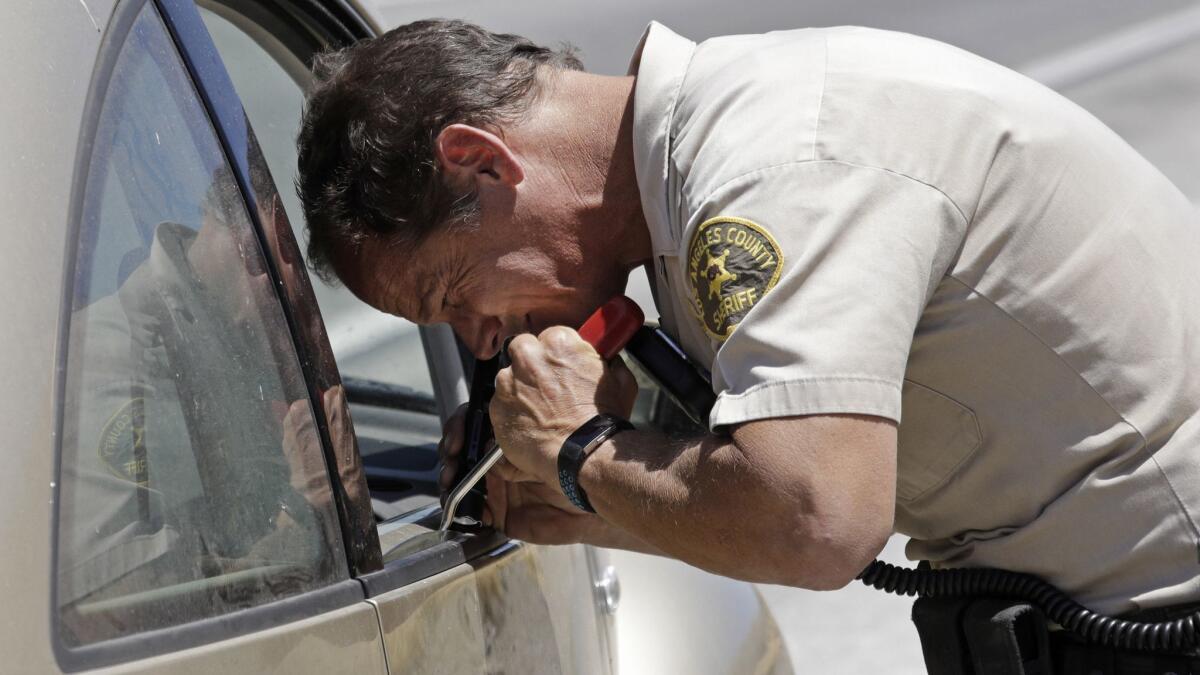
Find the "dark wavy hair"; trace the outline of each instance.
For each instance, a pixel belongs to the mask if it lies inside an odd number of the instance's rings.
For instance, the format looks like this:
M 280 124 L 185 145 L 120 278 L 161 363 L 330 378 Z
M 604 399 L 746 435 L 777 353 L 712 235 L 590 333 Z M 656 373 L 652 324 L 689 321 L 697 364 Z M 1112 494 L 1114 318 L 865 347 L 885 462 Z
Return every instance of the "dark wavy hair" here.
M 515 120 L 527 110 L 539 92 L 539 72 L 544 68 L 582 70 L 582 65 L 569 47 L 554 51 L 516 35 L 493 33 L 470 23 L 453 20 L 425 20 L 401 26 L 373 39 L 318 56 L 313 64 L 314 83 L 309 93 L 298 140 L 298 175 L 296 186 L 307 219 L 309 266 L 325 281 L 335 281 L 334 251 L 354 251 L 370 238 L 414 247 L 436 228 L 470 221 L 478 206 L 474 194 L 454 194 L 444 185 L 434 154 L 434 143 L 441 130 L 455 122 L 485 127 Z

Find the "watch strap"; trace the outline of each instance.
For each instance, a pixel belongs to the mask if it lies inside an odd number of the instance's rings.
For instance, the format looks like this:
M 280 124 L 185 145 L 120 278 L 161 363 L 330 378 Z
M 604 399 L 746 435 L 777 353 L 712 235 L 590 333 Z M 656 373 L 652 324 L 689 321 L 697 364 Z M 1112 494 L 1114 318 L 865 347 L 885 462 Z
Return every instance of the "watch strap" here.
M 583 424 L 566 439 L 558 455 L 557 464 L 560 486 L 565 496 L 578 508 L 586 512 L 596 513 L 578 481 L 578 477 L 584 461 L 592 451 L 610 437 L 621 431 L 635 429 L 629 421 L 616 416 L 605 414 L 598 414 Z

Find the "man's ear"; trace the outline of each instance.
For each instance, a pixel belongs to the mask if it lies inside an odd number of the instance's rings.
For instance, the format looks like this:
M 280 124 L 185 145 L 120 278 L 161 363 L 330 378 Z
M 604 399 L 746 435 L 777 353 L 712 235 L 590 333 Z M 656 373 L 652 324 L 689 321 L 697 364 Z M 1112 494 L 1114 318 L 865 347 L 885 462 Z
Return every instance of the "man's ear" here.
M 491 132 L 465 124 L 450 124 L 438 134 L 435 145 L 436 158 L 449 183 L 458 189 L 475 191 L 487 184 L 496 185 L 515 186 L 524 180 L 523 168 L 519 160 L 503 140 Z

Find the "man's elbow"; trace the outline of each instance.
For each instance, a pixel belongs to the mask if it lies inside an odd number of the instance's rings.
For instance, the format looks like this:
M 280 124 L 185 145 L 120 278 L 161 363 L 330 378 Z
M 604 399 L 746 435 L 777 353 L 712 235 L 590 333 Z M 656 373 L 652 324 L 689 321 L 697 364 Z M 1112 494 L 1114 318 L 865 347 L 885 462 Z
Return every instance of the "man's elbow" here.
M 781 569 L 782 577 L 778 583 L 813 590 L 837 590 L 850 584 L 876 557 L 886 544 L 892 532 L 892 517 L 881 514 L 864 515 L 859 513 L 857 518 L 797 518 L 797 523 L 787 535 L 782 535 L 779 543 L 784 550 L 781 554 L 791 560 L 791 564 Z
M 776 583 L 821 590 L 841 588 L 853 581 L 882 549 L 892 532 L 895 508 L 896 431 L 894 422 L 871 417 L 846 415 L 785 418 L 754 421 L 736 428 L 734 442 L 753 474 L 763 479 L 748 493 L 755 502 L 753 513 L 762 514 L 760 532 L 771 538 L 766 566 L 772 570 Z
M 889 518 L 885 526 L 879 522 L 827 530 L 816 537 L 805 537 L 806 541 L 802 544 L 808 552 L 807 558 L 809 577 L 806 581 L 806 586 L 814 590 L 837 590 L 850 584 L 876 557 L 886 544 L 891 534 L 891 522 Z

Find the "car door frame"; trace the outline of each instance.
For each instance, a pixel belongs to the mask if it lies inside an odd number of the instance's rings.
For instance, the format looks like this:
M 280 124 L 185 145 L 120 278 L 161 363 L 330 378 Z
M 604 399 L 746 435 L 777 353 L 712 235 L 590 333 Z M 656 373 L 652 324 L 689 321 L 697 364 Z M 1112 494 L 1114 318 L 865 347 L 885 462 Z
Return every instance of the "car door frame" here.
M 376 36 L 376 28 L 344 0 L 207 0 L 201 3 L 211 9 L 216 5 L 250 18 L 268 16 L 306 32 L 311 52 L 348 46 L 351 42 Z M 321 321 L 310 319 L 318 311 L 310 280 L 303 278 L 279 285 L 281 299 L 289 317 L 300 317 L 292 329 L 306 356 L 302 361 L 322 366 L 307 374 L 319 389 L 345 384 L 351 403 L 357 395 L 379 394 L 379 398 L 365 404 L 386 406 L 388 396 L 403 398 L 404 393 L 381 383 L 366 383 L 375 389 L 360 392 L 350 377 L 344 383 L 334 364 L 332 349 Z M 389 564 L 387 570 L 373 560 L 352 568 L 370 592 L 385 586 L 391 589 L 445 570 L 503 546 L 507 540 L 501 533 L 489 531 L 481 535 L 455 536 Z M 443 421 L 466 400 L 465 364 L 471 361 L 448 326 L 418 326 L 434 389 L 437 413 Z M 202 73 L 211 73 L 226 109 L 214 116 L 231 125 L 235 138 L 243 127 L 252 139 L 251 128 L 227 73 L 214 49 L 208 63 L 202 63 Z M 276 222 L 274 236 L 263 236 L 269 225 L 260 222 L 252 208 L 252 215 L 278 281 L 278 269 L 289 255 L 298 255 L 299 250 L 291 231 L 283 231 Z M 363 513 L 370 510 L 369 499 L 353 504 L 343 523 L 343 528 L 366 522 Z M 330 457 L 330 474 L 335 478 L 351 469 L 339 457 Z M 191 6 L 191 0 L 156 0 L 162 3 Z M 203 41 L 196 37 L 196 43 L 212 44 L 205 31 Z M 320 330 L 305 333 L 305 328 L 319 326 Z M 314 408 L 319 410 L 318 397 L 314 392 Z M 242 189 L 254 193 L 248 182 Z M 193 28 L 204 31 L 203 24 Z
M 192 0 L 153 0 L 169 10 L 171 30 L 217 128 L 249 210 L 304 368 L 313 409 L 325 413 L 317 415 L 329 471 L 337 496 L 336 503 L 352 576 L 361 584 L 366 600 L 379 610 L 414 593 L 419 595 L 482 569 L 528 571 L 538 566 L 533 557 L 543 555 L 491 528 L 404 539 L 389 551 L 381 549 L 380 538 L 384 532 L 393 533 L 416 518 L 416 514 L 375 525 L 358 449 L 348 452 L 333 452 L 322 393 L 342 383 L 307 274 L 284 274 L 289 262 L 299 260 L 299 249 L 282 208 L 271 222 L 264 221 L 260 207 L 275 197 L 271 194 L 260 194 L 250 178 L 252 162 L 263 160 L 239 97 Z M 435 387 L 438 411 L 443 419 L 465 399 L 464 365 L 472 361 L 447 326 L 420 329 L 422 342 Z M 587 576 L 577 578 L 578 589 L 558 588 L 555 593 L 577 594 L 569 604 L 578 630 L 588 630 L 598 618 L 592 591 L 592 556 L 584 549 L 573 554 L 576 568 Z M 322 6 L 308 0 L 225 0 L 234 2 L 316 9 L 334 7 L 349 13 L 351 7 L 339 0 L 329 0 Z M 436 507 L 423 510 L 423 525 L 432 525 L 441 514 Z M 453 613 L 453 605 L 437 599 L 432 605 Z M 550 590 L 539 585 L 526 591 L 539 597 Z M 452 596 L 461 593 L 462 586 L 454 583 L 447 592 Z M 380 615 L 385 650 L 391 644 Z M 575 658 L 593 653 L 579 645 Z M 352 25 L 369 29 L 369 23 L 360 19 Z M 528 627 L 529 635 L 537 634 L 537 627 Z M 335 36 L 353 31 L 329 31 Z
M 343 385 L 307 273 L 286 278 L 280 273 L 290 260 L 300 260 L 299 248 L 285 215 L 268 224 L 262 220 L 259 206 L 273 199 L 250 181 L 251 162 L 264 162 L 249 121 L 223 63 L 192 0 L 152 0 L 167 10 L 171 31 L 222 140 L 246 202 L 304 368 L 314 410 L 325 413 L 317 415 L 330 477 L 339 499 L 335 499 L 352 577 L 361 583 L 367 601 L 483 557 L 499 557 L 521 546 L 495 530 L 485 529 L 477 533 L 449 533 L 419 547 L 388 551 L 381 547 L 378 533 L 414 519 L 403 518 L 375 525 L 357 444 L 349 456 L 333 453 L 322 392 Z M 330 0 L 324 4 L 308 0 L 216 0 L 221 4 L 289 9 L 288 16 L 320 39 L 355 40 L 373 36 L 375 30 L 344 1 Z M 422 342 L 436 392 L 437 408 L 443 420 L 465 400 L 464 363 L 470 360 L 448 326 L 420 327 Z M 424 513 L 426 523 L 436 521 L 441 509 Z M 338 21 L 338 26 L 325 25 L 322 36 L 322 21 Z M 329 42 L 324 47 L 341 47 L 349 43 Z

